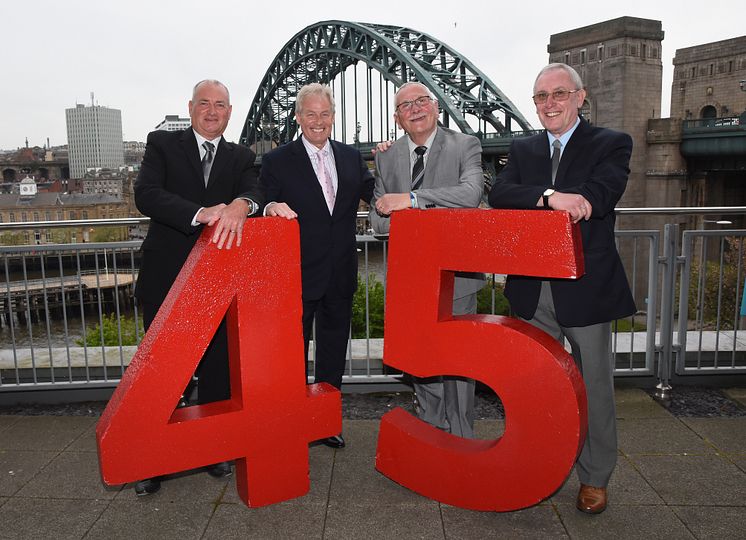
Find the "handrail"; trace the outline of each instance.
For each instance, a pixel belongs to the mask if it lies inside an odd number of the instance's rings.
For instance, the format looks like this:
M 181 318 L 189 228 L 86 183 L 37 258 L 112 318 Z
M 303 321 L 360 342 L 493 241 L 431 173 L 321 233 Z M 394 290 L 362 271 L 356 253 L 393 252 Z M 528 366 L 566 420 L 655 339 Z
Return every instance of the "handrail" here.
M 0 231 L 52 228 L 95 226 L 124 226 L 148 224 L 151 219 L 146 217 L 131 217 L 127 218 L 95 219 L 51 221 L 0 223 Z M 616 207 L 615 212 L 619 215 L 645 215 L 650 214 L 683 215 L 696 214 L 700 215 L 711 214 L 729 215 L 746 214 L 746 206 L 715 206 L 713 207 Z M 357 212 L 357 217 L 363 219 L 368 217 L 369 212 Z

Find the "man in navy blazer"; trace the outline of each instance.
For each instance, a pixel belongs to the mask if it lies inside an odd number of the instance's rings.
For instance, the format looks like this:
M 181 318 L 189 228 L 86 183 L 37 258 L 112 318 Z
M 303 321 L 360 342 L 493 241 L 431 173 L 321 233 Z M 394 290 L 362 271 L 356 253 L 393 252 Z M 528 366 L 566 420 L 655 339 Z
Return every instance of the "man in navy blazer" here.
M 607 485 L 616 463 L 617 447 L 611 343 L 611 321 L 634 314 L 635 307 L 626 276 L 614 242 L 615 207 L 625 190 L 633 141 L 627 134 L 590 125 L 577 114 L 586 96 L 581 78 L 574 69 L 564 64 L 550 64 L 540 71 L 534 84 L 534 99 L 538 117 L 547 132 L 513 141 L 506 166 L 499 174 L 489 196 L 489 204 L 496 208 L 544 208 L 567 211 L 574 222 L 580 222 L 586 273 L 578 280 L 544 279 L 509 275 L 505 291 L 513 312 L 562 342 L 569 341 L 574 359 L 582 371 L 588 398 L 588 433 L 576 467 L 581 486 L 576 503 L 578 510 L 593 514 L 602 512 L 607 506 Z
M 192 126 L 184 131 L 155 131 L 148 134 L 146 150 L 135 186 L 135 202 L 140 212 L 151 218 L 147 235 L 142 245 L 142 260 L 134 296 L 142 303 L 145 329 L 149 327 L 205 225 L 214 226 L 212 240 L 219 249 L 240 245 L 242 229 L 247 216 L 259 213 L 263 200 L 255 169 L 255 155 L 247 148 L 226 142 L 222 135 L 230 118 L 231 108 L 228 90 L 221 82 L 213 80 L 204 80 L 195 85 L 189 107 Z M 228 399 L 230 394 L 226 327 L 223 320 L 198 367 L 198 400 L 199 404 Z M 160 478 L 139 481 L 134 488 L 139 496 L 154 493 L 160 488 Z M 221 463 L 208 468 L 208 472 L 217 478 L 231 473 L 229 464 Z
M 326 382 L 341 389 L 352 310 L 352 300 L 357 284 L 356 216 L 360 199 L 370 202 L 374 186 L 374 179 L 358 150 L 330 139 L 334 118 L 335 107 L 331 88 L 314 82 L 301 88 L 296 99 L 295 116 L 302 130 L 302 137 L 263 155 L 260 181 L 266 192 L 265 215 L 298 220 L 300 233 L 303 316 L 303 325 L 306 359 L 313 324 L 315 319 L 315 382 Z M 335 448 L 345 447 L 341 434 L 322 440 L 325 445 Z

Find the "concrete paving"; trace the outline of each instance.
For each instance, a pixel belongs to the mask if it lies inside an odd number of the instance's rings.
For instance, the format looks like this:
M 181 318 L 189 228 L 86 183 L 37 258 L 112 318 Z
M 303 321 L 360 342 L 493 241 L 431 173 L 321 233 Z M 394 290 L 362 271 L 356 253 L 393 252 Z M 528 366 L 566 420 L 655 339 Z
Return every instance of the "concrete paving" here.
M 98 473 L 95 439 L 96 417 L 0 415 L 0 539 L 133 539 L 316 538 L 320 539 L 497 538 L 659 538 L 746 538 L 746 416 L 714 417 L 675 417 L 639 389 L 617 389 L 617 413 L 619 420 L 619 463 L 609 487 L 610 505 L 606 512 L 595 517 L 582 514 L 573 507 L 578 485 L 574 472 L 555 494 L 532 508 L 506 513 L 469 511 L 428 500 L 392 482 L 373 468 L 378 420 L 344 420 L 344 433 L 349 447 L 336 451 L 319 445 L 309 448 L 311 489 L 307 496 L 268 507 L 249 510 L 238 498 L 234 479 L 217 480 L 202 472 L 186 472 L 166 480 L 159 494 L 137 499 L 131 485 L 112 487 L 103 486 Z M 503 431 L 503 420 L 491 419 L 477 421 L 478 436 L 492 439 Z M 724 393 L 744 405 L 745 391 L 736 387 Z

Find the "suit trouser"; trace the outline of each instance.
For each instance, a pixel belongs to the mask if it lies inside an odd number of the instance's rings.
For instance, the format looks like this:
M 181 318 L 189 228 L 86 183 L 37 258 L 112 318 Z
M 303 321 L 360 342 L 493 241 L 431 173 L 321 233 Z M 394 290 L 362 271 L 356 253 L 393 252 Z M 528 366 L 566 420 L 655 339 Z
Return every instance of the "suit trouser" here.
M 314 338 L 315 352 L 315 383 L 326 382 L 340 390 L 346 362 L 346 352 L 351 323 L 353 296 L 343 297 L 328 292 L 321 299 L 307 301 L 303 300 L 303 329 L 305 348 L 305 357 L 307 365 L 309 344 L 315 319 L 315 334 Z
M 474 438 L 475 381 L 469 378 L 450 376 L 436 376 L 438 377 L 419 378 L 413 377 L 413 383 L 417 400 L 419 406 L 417 412 L 420 419 L 438 428 L 455 435 L 467 438 Z M 475 314 L 477 306 L 476 293 L 459 298 L 453 300 L 453 315 Z
M 221 322 L 214 336 L 204 354 L 196 371 L 198 378 L 197 388 L 199 404 L 230 399 L 230 377 L 228 357 L 227 332 L 225 317 Z M 149 328 L 160 306 L 155 304 L 143 303 L 143 318 L 145 330 Z
M 539 301 L 534 318 L 527 321 L 534 326 L 540 328 L 562 343 L 567 339 L 571 346 L 572 354 L 577 366 L 581 370 L 586 389 L 588 406 L 588 429 L 587 436 L 576 466 L 578 477 L 581 483 L 597 487 L 606 487 L 616 464 L 617 458 L 617 438 L 613 375 L 613 358 L 611 352 L 611 322 L 602 323 L 581 327 L 563 327 L 557 322 L 550 284 L 545 281 L 542 285 Z

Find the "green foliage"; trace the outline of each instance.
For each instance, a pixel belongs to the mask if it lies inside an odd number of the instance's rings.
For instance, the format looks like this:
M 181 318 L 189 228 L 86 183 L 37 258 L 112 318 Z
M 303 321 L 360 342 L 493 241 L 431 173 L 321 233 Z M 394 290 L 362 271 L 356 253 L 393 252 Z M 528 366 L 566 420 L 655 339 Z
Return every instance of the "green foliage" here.
M 118 227 L 100 227 L 95 229 L 91 241 L 94 242 L 112 242 L 126 240 L 126 235 L 127 231 L 126 228 Z
M 75 341 L 80 346 L 86 345 L 90 347 L 101 346 L 102 326 L 103 328 L 103 337 L 105 346 L 117 346 L 120 344 L 119 335 L 120 324 L 121 326 L 121 342 L 122 346 L 138 345 L 137 336 L 135 329 L 135 323 L 134 319 L 123 317 L 117 319 L 115 314 L 113 313 L 103 317 L 101 325 L 97 323 L 93 327 L 89 327 L 86 332 L 85 340 L 81 339 Z M 142 323 L 140 320 L 139 325 L 139 337 L 144 334 Z
M 707 261 L 702 265 L 701 261 L 693 261 L 691 270 L 688 300 L 688 318 L 697 322 L 698 326 L 714 328 L 717 324 L 719 314 L 721 330 L 733 329 L 734 318 L 738 321 L 743 283 L 738 282 L 738 265 L 739 239 L 726 236 L 722 264 L 722 275 L 719 259 Z M 740 263 L 742 280 L 746 261 L 746 253 Z M 718 314 L 718 303 L 720 309 Z
M 493 276 L 489 276 L 487 280 L 487 285 L 480 290 L 477 295 L 477 313 L 482 314 L 509 315 L 510 311 L 509 304 L 504 295 L 504 282 L 496 282 Z M 494 291 L 494 312 L 492 307 L 493 298 L 493 289 Z
M 368 282 L 369 326 L 369 337 L 374 338 L 382 338 L 384 327 L 384 288 L 382 283 L 378 280 L 374 274 L 370 274 Z M 351 325 L 353 338 L 366 338 L 366 288 L 364 282 L 358 274 L 358 287 L 353 297 L 352 320 Z

